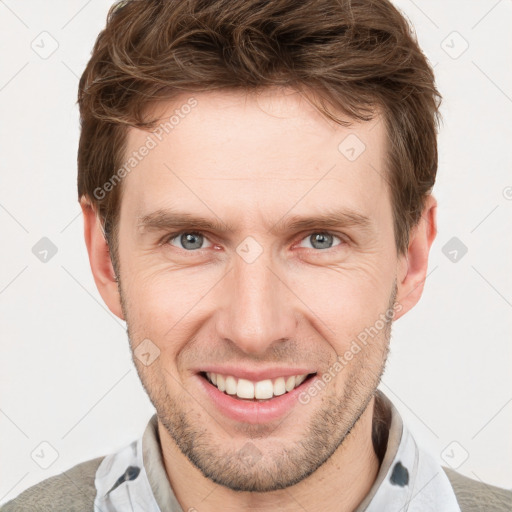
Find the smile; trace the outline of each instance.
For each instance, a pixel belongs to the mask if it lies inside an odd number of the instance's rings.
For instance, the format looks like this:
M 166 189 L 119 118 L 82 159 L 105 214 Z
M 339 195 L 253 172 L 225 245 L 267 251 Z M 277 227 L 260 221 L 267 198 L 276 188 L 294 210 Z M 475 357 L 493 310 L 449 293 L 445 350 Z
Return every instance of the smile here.
M 313 384 L 318 377 L 317 371 L 309 365 L 291 367 L 286 365 L 262 368 L 248 367 L 242 364 L 220 366 L 212 365 L 195 370 L 195 376 L 198 386 L 198 390 L 207 401 L 207 407 L 216 410 L 216 414 L 239 423 L 262 424 L 280 419 L 281 421 L 297 407 L 305 407 L 299 400 L 299 396 L 305 388 Z
M 267 379 L 254 382 L 250 380 L 212 372 L 205 372 L 204 375 L 206 379 L 220 391 L 227 394 L 240 399 L 256 401 L 265 400 L 269 400 L 275 397 L 283 395 L 290 392 L 302 384 L 311 374 L 307 374 L 278 377 L 274 379 Z

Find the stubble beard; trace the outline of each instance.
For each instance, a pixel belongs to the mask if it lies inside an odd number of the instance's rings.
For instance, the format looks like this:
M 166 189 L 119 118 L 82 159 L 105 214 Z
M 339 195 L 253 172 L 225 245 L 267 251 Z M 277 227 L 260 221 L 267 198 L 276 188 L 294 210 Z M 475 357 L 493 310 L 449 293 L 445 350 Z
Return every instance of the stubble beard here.
M 349 372 L 342 396 L 327 395 L 328 386 L 322 392 L 325 396 L 317 397 L 322 405 L 309 420 L 299 440 L 276 443 L 268 440 L 272 432 L 279 429 L 279 425 L 270 427 L 242 426 L 239 430 L 245 433 L 246 440 L 238 448 L 227 448 L 228 441 L 221 441 L 207 426 L 214 424 L 217 431 L 223 429 L 203 410 L 195 414 L 187 404 L 185 391 L 178 396 L 170 395 L 165 383 L 164 368 L 159 376 L 151 376 L 133 359 L 144 388 L 157 412 L 158 418 L 182 453 L 207 479 L 234 491 L 257 492 L 269 492 L 293 486 L 308 477 L 324 464 L 343 444 L 367 408 L 376 391 L 385 368 L 391 335 L 392 319 L 386 319 L 383 331 L 370 343 L 366 345 L 341 372 Z M 119 279 L 118 284 L 123 312 L 126 320 L 128 337 L 133 351 L 129 310 Z M 397 290 L 395 282 L 387 310 L 392 309 L 395 302 Z M 228 440 L 232 445 L 232 434 L 221 432 Z M 197 402 L 189 397 L 189 402 L 197 408 Z M 297 404 L 294 409 L 305 406 Z

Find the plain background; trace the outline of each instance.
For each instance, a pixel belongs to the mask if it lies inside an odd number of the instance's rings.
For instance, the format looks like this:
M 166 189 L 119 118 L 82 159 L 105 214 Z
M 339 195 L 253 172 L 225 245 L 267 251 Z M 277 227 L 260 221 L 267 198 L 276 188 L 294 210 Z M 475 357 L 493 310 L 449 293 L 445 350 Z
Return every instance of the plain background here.
M 141 386 L 130 357 L 124 323 L 107 311 L 93 282 L 83 238 L 83 225 L 76 194 L 76 154 L 79 132 L 76 96 L 78 81 L 111 2 L 106 0 L 72 1 L 0 0 L 1 65 L 0 70 L 1 145 L 0 202 L 0 326 L 1 338 L 0 377 L 0 503 L 11 499 L 29 486 L 85 460 L 117 450 L 141 434 L 153 410 Z M 450 465 L 469 477 L 508 488 L 512 487 L 512 343 L 512 153 L 512 38 L 512 1 L 487 0 L 401 0 L 396 3 L 414 25 L 419 42 L 434 68 L 444 101 L 442 108 L 444 120 L 439 137 L 439 171 L 434 193 L 439 202 L 438 215 L 439 232 L 431 252 L 429 272 L 421 302 L 394 325 L 390 359 L 381 389 L 392 399 L 421 444 L 444 465 Z M 45 236 L 58 250 L 43 263 L 34 253 Z

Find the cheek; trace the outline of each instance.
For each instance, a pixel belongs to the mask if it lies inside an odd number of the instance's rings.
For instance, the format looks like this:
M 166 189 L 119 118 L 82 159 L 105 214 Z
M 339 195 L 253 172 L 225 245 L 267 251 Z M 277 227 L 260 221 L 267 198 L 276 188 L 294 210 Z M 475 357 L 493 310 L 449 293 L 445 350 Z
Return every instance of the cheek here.
M 373 325 L 387 311 L 392 289 L 392 279 L 393 275 L 390 270 L 372 262 L 360 263 L 356 266 L 342 266 L 319 269 L 310 269 L 306 272 L 297 273 L 293 280 L 291 287 L 296 295 L 308 306 L 308 316 L 317 328 L 333 346 L 337 352 L 344 351 L 345 347 L 364 329 Z
M 174 355 L 181 350 L 182 346 L 194 330 L 194 326 L 207 315 L 208 297 L 212 290 L 212 286 L 218 281 L 217 272 L 208 272 L 190 269 L 172 270 L 165 266 L 152 266 L 148 269 L 142 263 L 137 271 L 132 264 L 131 273 L 127 273 L 122 281 L 125 299 L 128 306 L 127 314 L 132 338 L 135 332 L 138 338 L 148 338 L 157 344 L 163 355 L 168 354 L 171 350 Z M 134 346 L 138 340 L 133 339 Z

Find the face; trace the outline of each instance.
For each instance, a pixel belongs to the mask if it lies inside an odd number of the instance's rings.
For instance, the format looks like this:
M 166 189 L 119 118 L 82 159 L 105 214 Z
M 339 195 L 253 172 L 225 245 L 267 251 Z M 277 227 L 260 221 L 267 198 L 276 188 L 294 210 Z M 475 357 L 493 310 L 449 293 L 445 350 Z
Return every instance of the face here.
M 385 177 L 384 158 L 386 143 L 383 122 L 353 123 L 350 129 L 330 122 L 293 91 L 268 90 L 252 96 L 226 91 L 182 96 L 171 104 L 159 106 L 159 117 L 168 121 L 178 109 L 172 128 L 150 134 L 154 143 L 148 144 L 148 132 L 132 129 L 128 135 L 127 158 L 144 145 L 152 147 L 124 179 L 119 226 L 119 290 L 137 370 L 161 422 L 175 444 L 206 477 L 233 490 L 269 491 L 295 484 L 314 472 L 339 448 L 373 396 L 385 364 L 396 292 L 397 258 L 394 239 L 390 193 Z

